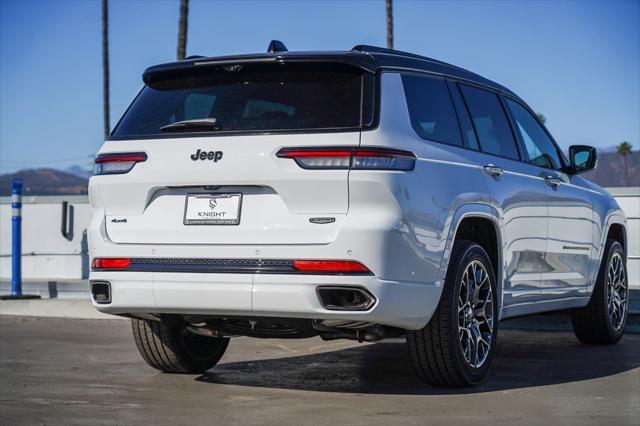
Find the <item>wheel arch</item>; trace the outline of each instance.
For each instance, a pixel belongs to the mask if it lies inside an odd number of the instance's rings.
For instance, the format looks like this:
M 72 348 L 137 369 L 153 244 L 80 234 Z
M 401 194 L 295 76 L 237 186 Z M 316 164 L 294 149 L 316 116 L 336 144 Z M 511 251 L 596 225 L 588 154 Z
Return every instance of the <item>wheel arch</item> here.
M 597 268 L 603 260 L 607 240 L 610 238 L 614 239 L 620 242 L 623 248 L 625 261 L 626 263 L 627 255 L 627 246 L 626 223 L 626 219 L 623 214 L 611 213 L 604 222 L 603 230 L 598 248 Z
M 609 238 L 613 239 L 617 241 L 622 245 L 625 263 L 626 263 L 628 254 L 627 249 L 626 220 L 623 214 L 612 213 L 605 220 L 602 228 L 603 230 L 599 242 L 594 241 L 595 252 L 592 258 L 592 266 L 589 278 L 590 284 L 591 282 L 589 294 L 593 292 L 595 281 L 601 265 L 604 260 L 606 243 Z
M 502 305 L 502 291 L 503 267 L 502 238 L 498 212 L 492 206 L 485 204 L 466 204 L 459 207 L 452 216 L 450 228 L 448 234 L 446 246 L 440 269 L 440 276 L 443 283 L 448 267 L 453 245 L 457 239 L 470 239 L 480 244 L 490 257 L 495 276 L 498 294 L 498 308 L 499 312 Z
M 627 236 L 626 238 L 626 228 L 624 224 L 620 222 L 614 222 L 609 224 L 604 242 L 605 242 L 609 239 L 613 239 L 617 241 L 621 244 L 625 254 L 626 259 Z

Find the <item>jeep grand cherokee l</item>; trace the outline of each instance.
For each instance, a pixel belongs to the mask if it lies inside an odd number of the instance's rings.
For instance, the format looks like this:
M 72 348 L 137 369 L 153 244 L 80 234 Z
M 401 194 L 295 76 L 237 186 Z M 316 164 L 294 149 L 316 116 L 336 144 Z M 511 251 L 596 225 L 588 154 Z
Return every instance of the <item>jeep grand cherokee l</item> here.
M 343 338 L 369 342 L 404 335 L 417 376 L 435 386 L 475 385 L 487 375 L 495 352 L 500 319 L 553 310 L 569 310 L 577 338 L 584 343 L 615 343 L 623 334 L 627 312 L 625 215 L 607 192 L 579 176 L 596 165 L 596 149 L 572 145 L 567 159 L 542 123 L 522 99 L 506 88 L 466 70 L 421 56 L 364 45 L 340 52 L 288 52 L 281 43 L 272 43 L 268 53 L 225 57 L 198 57 L 148 68 L 143 75 L 144 86 L 98 153 L 89 190 L 93 216 L 88 230 L 91 259 L 91 289 L 94 306 L 102 312 L 131 317 L 134 339 L 145 362 L 164 372 L 199 373 L 217 364 L 233 336 L 268 338 Z

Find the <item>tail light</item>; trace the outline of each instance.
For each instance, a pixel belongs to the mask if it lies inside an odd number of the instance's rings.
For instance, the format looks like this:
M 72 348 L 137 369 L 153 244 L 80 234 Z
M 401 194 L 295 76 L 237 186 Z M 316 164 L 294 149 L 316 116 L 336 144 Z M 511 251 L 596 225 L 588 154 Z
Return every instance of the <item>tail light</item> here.
M 117 174 L 121 174 L 129 172 L 138 162 L 143 162 L 147 160 L 147 155 L 144 153 L 135 152 L 137 153 L 119 153 L 99 154 L 95 160 L 94 171 L 94 175 Z
M 130 266 L 131 262 L 131 258 L 94 258 L 92 262 L 91 266 L 93 270 L 126 270 Z
M 334 260 L 293 260 L 293 267 L 297 270 L 301 272 L 335 273 L 361 273 L 370 274 L 371 272 L 367 267 L 356 261 Z
M 305 169 L 349 169 L 372 170 L 391 170 L 408 171 L 414 169 L 416 156 L 412 152 L 384 148 L 366 147 L 308 148 L 304 148 L 282 148 L 276 155 L 280 158 L 289 158 L 295 160 L 298 165 Z

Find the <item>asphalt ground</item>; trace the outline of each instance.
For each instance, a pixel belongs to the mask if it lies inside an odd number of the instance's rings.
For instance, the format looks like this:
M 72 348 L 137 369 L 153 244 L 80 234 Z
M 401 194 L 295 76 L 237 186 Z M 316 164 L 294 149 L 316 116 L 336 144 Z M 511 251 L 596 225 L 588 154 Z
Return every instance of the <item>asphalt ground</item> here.
M 467 389 L 437 389 L 423 384 L 415 378 L 403 343 L 361 344 L 349 341 L 324 342 L 318 338 L 299 340 L 262 340 L 246 338 L 233 339 L 220 364 L 202 375 L 170 375 L 157 372 L 146 365 L 138 354 L 132 339 L 129 322 L 120 320 L 25 318 L 0 316 L 0 425 L 11 425 L 388 425 L 409 424 L 486 425 L 640 425 L 640 334 L 628 334 L 615 346 L 588 346 L 580 344 L 569 331 L 532 331 L 524 329 L 523 324 L 500 330 L 496 357 L 489 379 L 478 387 Z M 535 326 L 534 316 L 529 322 Z

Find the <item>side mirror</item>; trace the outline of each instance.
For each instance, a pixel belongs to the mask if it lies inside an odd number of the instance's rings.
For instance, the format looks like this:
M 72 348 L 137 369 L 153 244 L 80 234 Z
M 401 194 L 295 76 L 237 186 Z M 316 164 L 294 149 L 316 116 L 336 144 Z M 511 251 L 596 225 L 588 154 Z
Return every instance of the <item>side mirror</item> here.
M 597 153 L 596 148 L 584 145 L 573 145 L 569 147 L 570 171 L 572 174 L 576 174 L 588 171 L 594 169 L 597 164 Z

